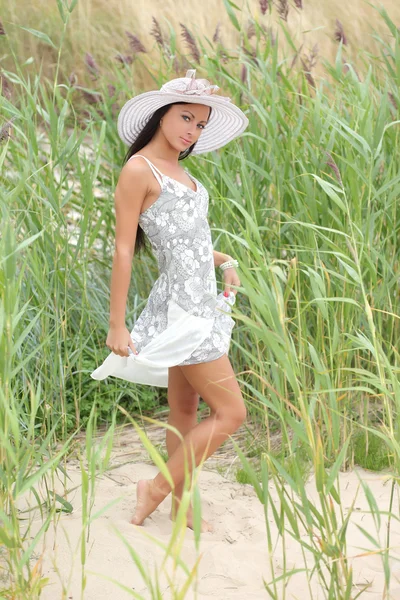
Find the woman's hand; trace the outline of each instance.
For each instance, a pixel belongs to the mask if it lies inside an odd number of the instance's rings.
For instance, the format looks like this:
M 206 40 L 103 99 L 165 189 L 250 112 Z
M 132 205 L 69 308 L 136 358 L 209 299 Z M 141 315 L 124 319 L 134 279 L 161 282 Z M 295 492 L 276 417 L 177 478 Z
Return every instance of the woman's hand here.
M 227 298 L 229 295 L 231 285 L 237 286 L 241 285 L 238 275 L 234 267 L 230 267 L 223 271 L 224 285 L 224 294 Z M 236 296 L 237 290 L 231 290 Z
M 120 356 L 129 356 L 128 347 L 130 347 L 134 354 L 139 354 L 138 353 L 133 343 L 129 332 L 126 326 L 110 326 L 109 331 L 107 336 L 106 345 L 111 351 Z

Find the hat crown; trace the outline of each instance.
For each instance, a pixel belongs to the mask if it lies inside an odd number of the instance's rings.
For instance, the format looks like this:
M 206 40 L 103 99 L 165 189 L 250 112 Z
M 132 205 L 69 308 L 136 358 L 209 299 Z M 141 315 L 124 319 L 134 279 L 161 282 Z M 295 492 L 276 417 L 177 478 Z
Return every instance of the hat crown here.
M 186 76 L 181 78 L 177 78 L 169 81 L 162 85 L 159 92 L 172 93 L 181 93 L 185 95 L 208 96 L 217 92 L 220 88 L 216 85 L 211 85 L 207 79 L 196 79 L 195 77 L 196 69 L 191 69 L 186 72 Z

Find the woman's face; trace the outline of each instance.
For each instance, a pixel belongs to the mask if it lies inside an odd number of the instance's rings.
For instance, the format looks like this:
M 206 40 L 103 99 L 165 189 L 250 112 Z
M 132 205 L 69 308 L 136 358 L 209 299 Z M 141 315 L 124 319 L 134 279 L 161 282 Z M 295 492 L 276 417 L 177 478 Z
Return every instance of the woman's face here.
M 207 121 L 210 111 L 210 107 L 200 104 L 177 104 L 172 106 L 162 118 L 160 128 L 162 132 L 172 146 L 181 152 L 188 148 L 196 142 L 207 125 Z

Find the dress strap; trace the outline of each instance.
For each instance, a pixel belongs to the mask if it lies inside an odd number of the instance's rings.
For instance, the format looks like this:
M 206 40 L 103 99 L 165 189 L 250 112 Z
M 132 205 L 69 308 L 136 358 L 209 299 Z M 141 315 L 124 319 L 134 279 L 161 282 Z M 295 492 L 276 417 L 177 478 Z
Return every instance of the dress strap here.
M 162 181 L 163 175 L 148 158 L 142 155 L 138 154 L 135 155 L 129 158 L 127 162 L 132 159 L 137 157 L 141 157 L 145 159 L 149 165 L 153 173 L 161 187 L 162 187 Z

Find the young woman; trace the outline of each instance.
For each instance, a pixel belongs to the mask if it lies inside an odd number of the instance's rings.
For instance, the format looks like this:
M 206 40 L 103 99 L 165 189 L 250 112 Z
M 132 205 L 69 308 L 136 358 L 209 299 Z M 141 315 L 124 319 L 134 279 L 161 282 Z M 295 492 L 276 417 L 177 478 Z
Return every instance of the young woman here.
M 138 481 L 136 511 L 131 522 L 140 525 L 173 490 L 171 518 L 175 519 L 177 506 L 182 496 L 186 459 L 190 474 L 194 467 L 207 458 L 243 423 L 246 417 L 245 404 L 228 355 L 234 321 L 230 315 L 236 292 L 229 286 L 240 286 L 240 281 L 235 268 L 239 263 L 230 256 L 214 251 L 207 217 L 209 197 L 204 185 L 177 164 L 191 154 L 200 154 L 222 147 L 245 130 L 249 122 L 244 113 L 227 98 L 214 94 L 219 88 L 204 79 L 195 80 L 195 70 L 188 70 L 185 77 L 170 80 L 158 90 L 143 93 L 129 100 L 123 107 L 118 118 L 118 135 L 130 147 L 115 191 L 116 235 L 111 282 L 109 330 L 106 343 L 112 352 L 91 375 L 95 379 L 103 379 L 111 375 L 137 383 L 168 388 L 169 422 L 184 436 L 184 443 L 167 428 L 166 441 L 169 458 L 167 465 L 174 487 L 159 472 L 154 479 Z M 146 246 L 147 238 L 158 263 L 159 274 L 144 308 L 130 333 L 125 324 L 125 312 L 133 256 Z M 210 406 L 210 416 L 197 424 L 199 396 Z M 217 293 L 215 266 L 222 268 L 225 292 Z M 187 525 L 193 529 L 192 506 L 187 513 Z M 203 520 L 201 531 L 213 531 L 212 526 Z

